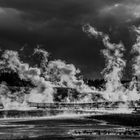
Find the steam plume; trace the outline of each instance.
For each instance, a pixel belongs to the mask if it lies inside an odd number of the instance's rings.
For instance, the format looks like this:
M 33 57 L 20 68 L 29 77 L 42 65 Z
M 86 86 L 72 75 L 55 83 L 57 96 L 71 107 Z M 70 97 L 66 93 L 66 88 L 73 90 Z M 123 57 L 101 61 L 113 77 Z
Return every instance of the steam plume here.
M 81 96 L 86 93 L 86 94 L 91 93 L 95 94 L 94 93 L 95 89 L 90 88 L 89 86 L 84 83 L 83 79 L 78 76 L 79 73 L 80 75 L 80 70 L 76 68 L 73 64 L 68 64 L 65 62 L 61 60 L 53 60 L 55 61 L 50 61 L 48 64 L 46 74 L 45 72 L 45 76 L 47 80 L 52 82 L 53 84 L 57 86 L 70 88 L 75 89 L 82 94 Z M 85 98 L 90 100 L 92 99 L 88 96 L 90 95 L 85 95 L 86 97 L 82 99 L 85 100 Z M 79 96 L 79 102 L 81 99 Z
M 99 32 L 93 27 L 88 24 L 84 26 L 83 25 L 83 30 L 87 33 L 96 37 L 101 37 L 104 45 L 105 47 L 106 48 L 102 50 L 102 52 L 106 60 L 106 67 L 102 72 L 106 81 L 105 89 L 103 92 L 103 96 L 108 100 L 114 101 L 121 100 L 127 100 L 125 95 L 124 92 L 125 89 L 121 83 L 122 73 L 123 70 L 126 64 L 125 60 L 123 58 L 123 51 L 125 50 L 123 44 L 121 43 L 117 44 L 113 43 L 110 42 L 110 40 L 109 36 L 101 32 Z
M 136 33 L 137 39 L 136 37 L 136 42 L 132 47 L 132 53 L 136 56 L 134 56 L 132 68 L 133 68 L 133 76 L 132 80 L 130 84 L 130 88 L 129 86 L 130 89 L 128 93 L 129 94 L 129 98 L 132 100 L 139 100 L 140 98 L 140 94 L 138 92 L 140 88 L 139 81 L 140 83 L 140 27 L 134 27 L 133 29 Z
M 19 105 L 23 104 L 25 102 L 31 101 L 42 102 L 45 100 L 45 102 L 53 102 L 53 88 L 52 84 L 44 79 L 41 75 L 41 71 L 39 68 L 35 67 L 30 67 L 27 63 L 23 63 L 20 59 L 18 53 L 19 52 L 6 50 L 2 56 L 2 60 L 0 62 L 1 69 L 5 70 L 9 69 L 17 73 L 20 79 L 23 79 L 27 81 L 31 81 L 31 82 L 35 87 L 36 88 L 32 88 L 29 95 L 26 95 L 26 90 L 21 96 L 20 92 L 15 93 L 12 95 L 15 95 L 15 98 L 11 97 L 11 93 L 7 86 L 5 85 L 0 88 L 4 90 L 2 90 L 1 95 L 2 103 L 6 106 L 7 106 L 9 102 L 9 106 L 14 105 L 15 108 L 19 108 Z M 18 101 L 22 98 L 23 98 L 22 103 Z M 5 96 L 3 96 L 3 91 L 4 93 L 6 92 Z M 28 97 L 28 98 L 25 97 L 29 96 Z M 20 98 L 17 98 L 18 97 Z M 35 100 L 36 99 L 38 100 Z
M 57 87 L 62 87 L 74 89 L 80 94 L 78 100 L 73 97 L 68 96 L 66 101 L 71 102 L 69 101 L 81 102 L 90 101 L 91 103 L 91 96 L 94 92 L 94 88 L 90 88 L 89 86 L 84 83 L 83 79 L 78 76 L 80 74 L 80 70 L 76 68 L 73 64 L 68 64 L 65 62 L 61 60 L 54 60 L 50 61 L 48 60 L 49 54 L 47 51 L 38 48 L 34 50 L 34 54 L 40 55 L 41 59 L 41 67 L 37 67 L 37 66 L 32 67 L 27 63 L 22 62 L 17 51 L 6 50 L 2 55 L 0 62 L 0 67 L 1 71 L 6 72 L 13 72 L 17 74 L 21 80 L 29 81 L 31 82 L 33 86 L 29 88 L 29 92 L 27 95 L 27 91 L 24 86 L 23 88 L 22 86 L 22 90 L 15 92 L 11 92 L 8 85 L 4 83 L 1 84 L 0 91 L 0 96 L 1 102 L 4 106 L 5 109 L 9 109 L 13 108 L 17 109 L 22 108 L 28 108 L 27 102 L 46 103 L 53 103 L 54 101 L 54 88 Z

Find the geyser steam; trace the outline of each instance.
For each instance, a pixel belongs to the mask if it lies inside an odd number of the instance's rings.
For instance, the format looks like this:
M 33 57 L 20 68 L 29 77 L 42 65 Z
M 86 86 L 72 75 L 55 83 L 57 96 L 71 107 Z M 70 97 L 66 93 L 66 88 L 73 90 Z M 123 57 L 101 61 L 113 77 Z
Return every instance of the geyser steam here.
M 89 35 L 101 39 L 106 49 L 100 50 L 105 58 L 106 62 L 106 66 L 102 72 L 103 75 L 106 82 L 105 87 L 100 90 L 93 87 L 86 85 L 80 75 L 80 70 L 76 68 L 73 64 L 68 64 L 64 61 L 60 60 L 49 60 L 49 53 L 46 51 L 39 48 L 35 49 L 33 55 L 39 55 L 41 59 L 40 65 L 32 66 L 31 67 L 28 63 L 24 63 L 20 58 L 18 52 L 9 50 L 6 50 L 2 55 L 0 61 L 0 69 L 1 73 L 15 73 L 18 75 L 19 79 L 30 83 L 30 86 L 26 87 L 24 86 L 20 87 L 20 89 L 16 91 L 12 91 L 7 83 L 3 82 L 0 86 L 0 101 L 3 105 L 5 109 L 29 109 L 28 102 L 45 103 L 51 103 L 55 102 L 54 93 L 55 95 L 55 88 L 62 87 L 60 88 L 74 89 L 76 95 L 68 94 L 64 100 L 59 96 L 60 101 L 71 102 L 87 102 L 85 103 L 97 101 L 94 97 L 98 94 L 100 98 L 99 101 L 103 100 L 110 101 L 126 101 L 139 100 L 140 98 L 139 90 L 140 86 L 138 82 L 140 81 L 140 28 L 133 28 L 137 34 L 137 39 L 136 43 L 132 46 L 132 52 L 135 54 L 133 68 L 133 77 L 128 89 L 121 82 L 123 74 L 123 71 L 126 65 L 126 62 L 123 57 L 123 54 L 125 50 L 124 46 L 121 42 L 117 44 L 111 43 L 108 35 L 98 31 L 94 28 L 88 24 L 83 26 L 83 30 Z
M 137 100 L 135 99 L 140 99 L 140 94 L 138 94 L 138 93 L 140 89 L 140 84 L 139 86 L 140 82 L 139 84 L 140 80 L 140 28 L 138 27 L 134 27 L 133 29 L 136 34 L 137 37 L 136 40 L 135 44 L 132 46 L 132 51 L 131 51 L 134 55 L 133 63 L 132 67 L 133 71 L 133 76 L 132 80 L 130 84 L 130 91 L 128 92 L 130 96 L 130 99 Z M 132 93 L 134 94 L 131 94 Z
M 49 81 L 45 81 L 45 79 L 44 78 L 39 75 L 41 75 L 41 71 L 39 68 L 35 67 L 30 67 L 27 63 L 23 63 L 20 59 L 18 53 L 19 52 L 13 51 L 6 50 L 2 56 L 2 60 L 0 62 L 1 70 L 9 70 L 9 72 L 13 71 L 18 74 L 18 75 L 21 80 L 30 81 L 34 86 L 34 88 L 32 88 L 29 95 L 27 95 L 25 90 L 24 90 L 21 95 L 20 92 L 16 92 L 12 93 L 11 92 L 6 85 L 1 87 L 8 90 L 1 92 L 0 96 L 1 98 L 1 102 L 3 103 L 4 107 L 9 108 L 14 105 L 15 108 L 19 108 L 19 104 L 21 106 L 23 103 L 25 108 L 25 102 L 30 101 L 43 102 L 45 99 L 45 102 L 53 102 L 53 88 Z M 8 99 L 8 103 L 7 101 Z
M 87 96 L 87 93 L 91 92 L 95 91 L 94 90 L 87 86 L 82 79 L 77 76 L 80 72 L 78 68 L 77 70 L 73 64 L 66 64 L 64 61 L 60 60 L 54 60 L 50 61 L 48 60 L 49 54 L 47 51 L 37 48 L 34 52 L 33 54 L 36 54 L 41 56 L 41 62 L 40 67 L 35 66 L 33 67 L 29 66 L 29 64 L 22 62 L 20 59 L 18 52 L 9 50 L 7 50 L 2 54 L 0 62 L 0 68 L 1 72 L 6 73 L 12 73 L 12 72 L 17 74 L 20 80 L 23 80 L 31 83 L 32 84 L 27 91 L 26 87 L 24 87 L 20 88 L 20 91 L 11 91 L 6 83 L 1 83 L 0 92 L 0 100 L 2 104 L 3 104 L 5 109 L 27 109 L 28 107 L 28 102 L 45 103 L 53 103 L 54 101 L 54 88 L 57 87 L 61 87 L 70 88 L 74 89 L 81 94 L 78 99 L 74 99 L 72 100 L 77 102 L 86 101 L 84 100 L 89 101 L 91 96 Z M 68 96 L 66 100 L 66 101 L 70 101 Z
M 106 80 L 105 89 L 102 90 L 102 95 L 103 93 L 104 98 L 110 101 L 122 101 L 139 100 L 140 98 L 139 94 L 136 88 L 136 79 L 131 81 L 128 89 L 127 89 L 122 85 L 121 81 L 123 74 L 124 73 L 122 73 L 126 65 L 126 61 L 123 58 L 123 52 L 125 51 L 124 46 L 121 42 L 119 44 L 111 43 L 110 40 L 109 36 L 103 33 L 98 31 L 93 27 L 88 24 L 83 26 L 83 31 L 87 33 L 89 35 L 91 35 L 97 38 L 101 38 L 103 43 L 105 47 L 105 49 L 101 50 L 106 60 L 106 66 L 104 70 L 102 72 L 104 76 L 105 82 Z M 137 41 L 135 45 L 133 47 L 133 51 L 138 54 L 135 58 L 135 61 L 133 65 L 134 69 L 134 76 L 138 78 L 140 74 L 140 62 L 139 64 L 140 56 L 140 39 L 139 35 L 140 35 L 140 30 L 138 29 L 135 30 L 139 33 L 139 34 L 137 37 Z
M 101 72 L 104 74 L 104 78 L 106 82 L 105 89 L 103 92 L 103 97 L 104 95 L 105 99 L 112 101 L 122 100 L 126 100 L 124 94 L 124 88 L 122 84 L 121 85 L 122 72 L 126 64 L 125 60 L 123 59 L 123 55 L 124 47 L 122 43 L 117 44 L 111 43 L 110 44 L 110 39 L 108 35 L 104 34 L 101 32 L 96 31 L 96 29 L 89 25 L 85 25 L 83 28 L 83 30 L 89 34 L 90 34 L 96 37 L 101 37 L 104 45 L 106 48 L 102 50 L 102 52 L 106 60 L 106 68 Z

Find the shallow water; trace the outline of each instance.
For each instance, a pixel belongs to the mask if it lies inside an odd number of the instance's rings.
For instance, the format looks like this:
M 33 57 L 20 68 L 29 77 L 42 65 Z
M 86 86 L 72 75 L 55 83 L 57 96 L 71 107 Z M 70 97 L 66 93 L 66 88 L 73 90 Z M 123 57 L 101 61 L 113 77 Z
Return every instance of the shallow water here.
M 98 130 L 102 129 L 125 128 L 125 126 L 118 125 L 114 125 L 110 123 L 108 123 L 104 121 L 99 120 L 88 117 L 86 115 L 82 116 L 78 116 L 70 114 L 71 115 L 66 114 L 68 115 L 61 115 L 53 117 L 32 118 L 10 119 L 1 119 L 0 122 L 0 139 L 38 139 L 57 140 L 94 140 L 92 139 L 99 140 L 118 140 L 123 139 L 127 140 L 136 139 L 140 139 L 140 137 L 135 137 L 115 136 L 105 136 L 87 135 L 72 135 L 71 131 L 82 130 L 87 130 L 98 129 Z

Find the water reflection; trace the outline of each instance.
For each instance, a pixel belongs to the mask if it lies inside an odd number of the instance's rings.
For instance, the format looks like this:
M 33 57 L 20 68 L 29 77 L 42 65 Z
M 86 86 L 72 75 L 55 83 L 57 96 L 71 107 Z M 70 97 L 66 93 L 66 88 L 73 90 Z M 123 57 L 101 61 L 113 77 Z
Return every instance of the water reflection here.
M 77 136 L 70 133 L 73 129 L 73 131 L 85 130 L 89 130 L 96 129 L 100 130 L 106 129 L 123 128 L 123 126 L 107 124 L 106 122 L 88 118 L 86 117 L 59 117 L 55 117 L 53 118 L 42 118 L 34 119 L 36 118 L 30 119 L 6 119 L 0 120 L 0 139 L 47 139 L 45 138 L 52 140 L 58 139 L 57 140 L 61 139 L 72 140 L 72 139 L 79 140 L 89 140 L 94 138 L 95 139 L 103 140 L 106 139 L 121 139 L 121 137 L 117 136 L 105 136 L 85 135 Z M 125 139 L 133 139 L 129 137 L 126 138 L 125 136 Z M 138 139 L 136 136 L 135 139 Z

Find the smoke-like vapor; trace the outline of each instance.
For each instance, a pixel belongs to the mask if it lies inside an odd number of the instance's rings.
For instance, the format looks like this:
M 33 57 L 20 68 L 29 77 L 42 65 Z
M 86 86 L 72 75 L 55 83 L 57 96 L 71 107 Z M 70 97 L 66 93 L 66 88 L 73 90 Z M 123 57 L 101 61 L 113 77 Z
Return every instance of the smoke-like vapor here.
M 73 97 L 69 93 L 65 101 L 70 102 L 91 102 L 95 89 L 90 87 L 84 83 L 83 79 L 79 76 L 80 74 L 80 70 L 76 68 L 73 64 L 68 64 L 65 62 L 61 60 L 54 60 L 50 61 L 48 60 L 49 54 L 47 51 L 40 49 L 36 48 L 38 49 L 35 49 L 33 55 L 39 55 L 41 59 L 41 63 L 40 67 L 35 66 L 33 67 L 29 66 L 29 64 L 21 61 L 18 52 L 9 50 L 7 50 L 2 54 L 0 62 L 0 68 L 1 72 L 6 73 L 11 73 L 13 72 L 17 74 L 20 80 L 23 80 L 31 83 L 32 85 L 29 89 L 28 93 L 26 88 L 24 86 L 20 91 L 12 92 L 9 88 L 9 86 L 4 83 L 1 84 L 0 91 L 0 96 L 1 102 L 4 106 L 5 109 L 27 109 L 28 107 L 28 102 L 45 103 L 53 103 L 54 101 L 54 88 L 60 87 L 65 88 L 69 88 L 78 92 L 78 98 Z
M 44 70 L 46 70 L 47 65 L 49 56 L 50 54 L 46 51 L 42 49 L 38 48 L 34 49 L 34 54 L 33 55 L 37 54 L 38 55 L 41 57 L 41 68 Z
M 125 89 L 121 83 L 122 76 L 122 72 L 126 64 L 125 60 L 123 59 L 123 55 L 124 47 L 122 43 L 116 44 L 114 44 L 110 43 L 109 38 L 108 36 L 104 36 L 103 41 L 104 45 L 107 48 L 102 51 L 106 60 L 106 67 L 103 71 L 104 77 L 106 81 L 106 85 L 105 86 L 106 88 L 105 95 L 108 100 L 114 100 L 112 101 L 121 100 L 126 101 L 127 99 L 125 94 L 124 93 Z
M 86 24 L 82 26 L 82 30 L 85 32 L 90 36 L 92 35 L 93 36 L 97 38 L 98 37 L 102 37 L 103 35 L 103 33 L 98 31 L 89 24 Z
M 54 92 L 52 84 L 50 82 L 46 81 L 42 78 L 41 78 L 38 80 L 37 81 L 38 86 L 37 87 L 32 89 L 29 95 L 28 101 L 30 102 L 41 103 L 53 103 L 53 94 Z
M 23 87 L 20 91 L 14 92 L 14 93 L 10 91 L 10 90 L 6 84 L 7 83 L 2 83 L 0 86 L 0 100 L 1 104 L 5 107 L 3 108 L 8 110 L 13 109 L 20 109 L 24 110 L 22 109 L 27 109 L 28 107 L 26 100 L 26 96 L 24 88 Z
M 138 27 L 139 28 L 134 27 L 134 30 L 137 34 L 137 39 L 135 44 L 134 45 L 133 44 L 132 51 L 135 55 L 133 67 L 133 71 L 135 71 L 133 73 L 136 78 L 139 78 L 140 76 L 140 28 Z
M 117 44 L 113 43 L 110 42 L 110 40 L 109 36 L 101 32 L 99 32 L 93 27 L 88 24 L 84 26 L 83 25 L 83 30 L 87 33 L 96 37 L 96 38 L 98 37 L 102 38 L 103 43 L 105 47 L 106 48 L 102 50 L 102 52 L 106 60 L 106 67 L 102 72 L 106 81 L 105 89 L 103 92 L 103 96 L 108 100 L 114 101 L 127 100 L 127 98 L 125 94 L 124 93 L 125 89 L 121 83 L 122 73 L 123 70 L 126 64 L 125 60 L 123 58 L 124 47 L 122 43 Z
M 80 71 L 78 69 L 77 70 L 73 64 L 67 64 L 63 61 L 61 60 L 57 60 L 55 61 L 50 61 L 48 64 L 46 75 L 46 78 L 57 85 L 58 84 L 59 86 L 63 86 L 71 88 L 75 88 L 76 84 L 77 85 L 82 83 L 78 83 L 78 81 L 76 75 L 79 74 Z
M 131 52 L 135 55 L 133 61 L 132 70 L 133 68 L 133 77 L 129 87 L 130 88 L 128 93 L 129 97 L 129 99 L 134 100 L 139 100 L 140 98 L 140 94 L 138 92 L 140 89 L 140 27 L 133 27 L 134 33 L 135 31 L 137 36 L 135 44 L 132 46 L 132 50 Z
M 39 58 L 41 58 L 40 66 L 31 66 L 27 63 L 22 62 L 19 55 L 17 51 L 6 50 L 2 55 L 0 61 L 0 73 L 12 73 L 12 72 L 17 74 L 20 80 L 23 80 L 32 84 L 28 88 L 24 87 L 20 87 L 20 90 L 12 91 L 7 83 L 1 83 L 0 88 L 0 101 L 3 105 L 5 109 L 29 109 L 28 102 L 43 103 L 52 103 L 56 101 L 55 96 L 56 88 L 60 88 L 71 89 L 66 94 L 66 98 L 59 97 L 59 100 L 63 102 L 79 102 L 77 103 L 84 102 L 88 103 L 90 102 L 107 100 L 108 101 L 126 101 L 139 100 L 140 96 L 138 93 L 140 87 L 139 83 L 140 79 L 140 35 L 140 28 L 134 28 L 134 30 L 137 34 L 137 42 L 133 45 L 132 52 L 135 54 L 133 68 L 133 78 L 130 84 L 128 89 L 124 87 L 121 81 L 123 75 L 123 71 L 126 65 L 126 61 L 123 58 L 123 54 L 125 50 L 123 45 L 121 42 L 117 44 L 111 43 L 108 35 L 98 31 L 94 28 L 88 24 L 83 26 L 83 31 L 89 35 L 98 38 L 102 39 L 105 49 L 101 50 L 101 51 L 105 58 L 106 62 L 106 66 L 102 72 L 103 75 L 106 82 L 105 87 L 100 90 L 96 89 L 85 84 L 80 74 L 80 70 L 76 68 L 73 64 L 68 64 L 64 61 L 60 60 L 53 60 L 49 61 L 49 53 L 46 51 L 38 48 L 34 50 L 33 55 L 39 55 Z M 96 96 L 98 93 L 98 97 Z
M 83 100 L 85 100 L 85 99 L 86 98 L 86 99 L 87 100 L 91 100 L 91 98 L 87 94 L 89 93 L 90 93 L 94 94 L 95 90 L 96 89 L 91 88 L 87 85 L 84 83 L 83 79 L 78 76 L 80 74 L 80 70 L 76 68 L 73 64 L 65 64 L 67 63 L 61 60 L 53 60 L 55 61 L 50 61 L 48 64 L 46 73 L 44 74 L 46 79 L 51 82 L 56 86 L 65 87 L 75 89 L 77 89 L 75 90 L 81 93 L 81 97 L 80 96 L 78 101 Z M 82 98 L 84 93 L 85 94 L 87 95 L 83 96 L 85 97 L 85 98 L 83 98 Z
M 2 56 L 2 60 L 0 62 L 0 69 L 4 71 L 7 70 L 13 71 L 18 74 L 19 78 L 23 80 L 30 81 L 35 87 L 36 88 L 32 88 L 29 95 L 26 95 L 26 91 L 24 91 L 21 95 L 20 92 L 15 93 L 11 93 L 9 89 L 8 91 L 8 86 L 5 86 L 7 85 L 1 87 L 1 96 L 2 104 L 3 102 L 5 108 L 9 108 L 10 106 L 14 106 L 14 107 L 19 109 L 20 107 L 18 106 L 25 105 L 25 102 L 31 101 L 42 102 L 53 102 L 53 88 L 52 84 L 44 79 L 41 75 L 41 71 L 39 68 L 35 67 L 30 67 L 27 63 L 23 63 L 20 59 L 18 53 L 19 52 L 13 51 L 6 50 Z M 6 105 L 10 104 L 9 105 L 9 106 Z M 2 93 L 4 92 L 5 94 Z M 22 102 L 21 100 L 22 98 Z M 26 106 L 22 106 L 24 107 Z M 18 97 L 20 98 L 17 98 Z

